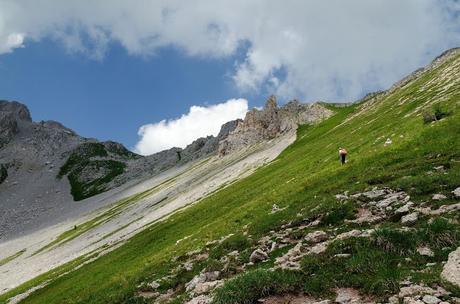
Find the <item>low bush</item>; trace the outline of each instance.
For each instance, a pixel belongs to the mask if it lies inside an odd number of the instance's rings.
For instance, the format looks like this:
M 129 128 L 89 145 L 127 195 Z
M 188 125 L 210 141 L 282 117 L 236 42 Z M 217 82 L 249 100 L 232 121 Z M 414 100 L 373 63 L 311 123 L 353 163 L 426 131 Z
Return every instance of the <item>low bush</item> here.
M 448 110 L 440 104 L 436 104 L 432 109 L 431 111 L 425 111 L 423 114 L 423 119 L 424 123 L 431 123 L 431 122 L 440 120 L 452 114 L 452 112 Z
M 271 271 L 269 270 L 261 269 L 247 272 L 230 280 L 222 287 L 216 290 L 213 303 L 218 304 L 247 304 L 256 303 L 258 299 L 274 294 L 283 294 L 300 290 L 302 287 L 304 276 L 299 272 L 280 270 Z

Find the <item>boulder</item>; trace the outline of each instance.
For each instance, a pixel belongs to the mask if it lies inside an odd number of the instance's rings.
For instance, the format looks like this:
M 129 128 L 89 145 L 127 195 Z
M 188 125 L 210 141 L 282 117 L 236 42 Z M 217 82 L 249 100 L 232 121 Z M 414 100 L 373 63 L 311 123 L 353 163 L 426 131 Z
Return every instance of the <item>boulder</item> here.
M 432 196 L 432 200 L 442 200 L 447 199 L 447 196 L 446 196 L 442 194 L 435 194 Z
M 395 214 L 405 214 L 409 213 L 410 209 L 413 205 L 413 203 L 412 202 L 408 202 L 408 203 L 402 206 L 395 210 Z
M 449 254 L 447 263 L 444 265 L 443 270 L 441 274 L 441 278 L 458 287 L 460 287 L 460 247 L 457 248 L 457 249 Z
M 457 188 L 451 192 L 453 193 L 455 197 L 460 198 L 460 187 Z
M 204 295 L 200 295 L 200 296 L 193 298 L 189 301 L 185 303 L 187 304 L 208 304 L 212 303 L 212 298 L 210 296 Z
M 322 231 L 315 231 L 310 233 L 309 233 L 305 236 L 305 240 L 311 243 L 317 243 L 322 242 L 328 239 L 328 236 L 326 232 Z
M 252 263 L 256 263 L 267 260 L 268 259 L 268 255 L 264 251 L 260 249 L 255 249 L 250 256 L 250 262 Z
M 417 251 L 420 255 L 433 257 L 434 255 L 433 251 L 428 247 L 419 247 L 416 249 Z
M 401 219 L 401 223 L 404 225 L 412 225 L 417 222 L 418 218 L 418 213 L 416 212 L 412 212 L 414 213 L 411 213 L 402 217 Z
M 434 296 L 430 295 L 425 295 L 424 297 L 423 295 L 422 301 L 427 304 L 437 304 L 441 302 L 442 301 L 438 298 Z

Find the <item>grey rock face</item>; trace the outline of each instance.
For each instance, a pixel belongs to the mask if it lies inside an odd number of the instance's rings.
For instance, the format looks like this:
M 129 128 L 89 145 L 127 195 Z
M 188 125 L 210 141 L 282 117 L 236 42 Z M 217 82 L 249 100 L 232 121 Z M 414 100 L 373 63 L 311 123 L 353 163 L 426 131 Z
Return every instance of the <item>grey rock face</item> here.
M 19 131 L 20 125 L 24 122 L 31 122 L 30 112 L 28 110 L 25 106 L 17 102 L 0 101 L 0 147 L 1 147 L 10 141 Z
M 235 130 L 229 133 L 226 139 L 220 141 L 218 151 L 221 156 L 225 155 L 265 140 L 269 140 L 296 129 L 299 124 L 312 123 L 319 121 L 332 115 L 332 112 L 319 104 L 302 104 L 297 101 L 293 101 L 289 102 L 282 107 L 277 107 L 276 97 L 271 96 L 267 101 L 263 110 L 253 109 L 247 113 L 244 120 L 237 121 Z

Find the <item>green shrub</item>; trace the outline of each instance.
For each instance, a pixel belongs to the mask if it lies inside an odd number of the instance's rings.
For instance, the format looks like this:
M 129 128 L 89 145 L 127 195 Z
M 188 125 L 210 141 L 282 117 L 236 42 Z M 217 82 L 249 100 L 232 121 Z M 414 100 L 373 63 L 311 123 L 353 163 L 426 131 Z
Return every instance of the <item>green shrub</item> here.
M 342 222 L 346 219 L 351 219 L 355 218 L 355 213 L 356 209 L 353 203 L 349 202 L 347 202 L 336 206 L 332 207 L 321 220 L 321 224 L 328 226 L 331 226 L 336 225 Z
M 373 241 L 375 245 L 383 250 L 383 251 L 391 253 L 396 253 L 402 255 L 407 255 L 413 253 L 417 244 L 417 239 L 414 233 L 407 231 L 403 231 L 395 229 L 383 228 L 375 231 L 373 235 Z
M 446 218 L 435 218 L 432 222 L 425 225 L 419 232 L 419 237 L 423 243 L 429 246 L 434 249 L 440 250 L 445 247 L 450 247 L 456 245 L 460 242 L 460 228 L 459 226 L 449 222 Z
M 251 246 L 251 242 L 249 241 L 247 237 L 241 234 L 238 234 L 231 236 L 223 241 L 223 242 L 211 250 L 210 255 L 211 258 L 219 259 L 222 256 L 228 253 L 236 250 L 237 251 L 242 251 Z
M 71 193 L 75 201 L 79 201 L 86 198 L 96 195 L 105 191 L 105 185 L 111 181 L 117 176 L 123 173 L 126 166 L 124 163 L 112 160 L 95 160 L 95 161 L 86 162 L 86 166 L 92 166 L 99 170 L 107 170 L 108 172 L 103 176 L 94 180 L 83 182 L 80 180 L 84 167 L 80 167 L 73 170 L 68 176 L 69 182 L 71 186 Z
M 220 288 L 216 290 L 214 298 L 214 303 L 219 304 L 245 304 L 256 303 L 258 299 L 274 294 L 283 294 L 300 290 L 303 284 L 303 275 L 299 272 L 284 270 L 277 270 L 273 271 L 261 269 L 249 271 L 228 281 Z
M 428 112 L 426 110 L 423 114 L 423 120 L 426 124 L 431 122 L 440 120 L 452 114 L 452 112 L 446 109 L 441 105 L 440 104 L 436 104 L 432 109 L 432 110 Z
M 401 273 L 397 266 L 401 259 L 398 255 L 392 252 L 389 253 L 372 241 L 365 238 L 351 238 L 333 242 L 323 254 L 319 255 L 308 255 L 303 258 L 301 262 L 301 267 L 305 277 L 304 292 L 313 296 L 319 296 L 331 293 L 334 287 L 349 287 L 361 289 L 366 293 L 377 296 L 383 296 L 398 290 Z M 349 256 L 335 256 L 338 254 L 349 254 Z

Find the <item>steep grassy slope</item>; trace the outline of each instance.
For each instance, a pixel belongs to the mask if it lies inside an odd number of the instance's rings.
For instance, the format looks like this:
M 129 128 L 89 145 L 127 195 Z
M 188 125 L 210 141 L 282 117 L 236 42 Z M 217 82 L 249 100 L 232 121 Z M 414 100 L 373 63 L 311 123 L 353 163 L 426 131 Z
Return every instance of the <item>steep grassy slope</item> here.
M 238 249 L 245 260 L 255 241 L 272 230 L 282 230 L 281 225 L 291 222 L 297 222 L 322 214 L 333 214 L 327 222 L 328 228 L 352 229 L 343 223 L 348 211 L 333 197 L 336 193 L 363 191 L 368 188 L 386 186 L 404 191 L 411 195 L 413 201 L 429 201 L 432 193 L 444 193 L 449 197 L 444 203 L 454 203 L 450 192 L 460 185 L 460 54 L 456 52 L 438 66 L 421 74 L 417 78 L 387 94 L 382 94 L 369 101 L 343 108 L 331 107 L 337 114 L 319 125 L 299 127 L 297 140 L 274 161 L 254 174 L 175 214 L 165 221 L 157 223 L 134 237 L 123 246 L 78 269 L 59 277 L 47 274 L 0 297 L 0 302 L 46 280 L 52 279 L 47 286 L 31 294 L 22 303 L 149 303 L 147 299 L 134 297 L 140 283 L 165 276 L 178 265 L 187 252 L 205 247 L 206 242 L 220 238 L 231 233 L 236 235 L 224 246 L 212 247 L 209 259 L 195 264 L 191 271 L 182 270 L 162 289 L 175 288 L 179 303 L 184 291 L 183 285 L 202 269 L 208 267 L 228 251 Z M 218 292 L 217 302 L 222 303 L 249 303 L 263 294 L 257 292 L 258 278 L 263 278 L 263 284 L 270 285 L 275 280 L 292 283 L 270 289 L 270 293 L 279 293 L 305 287 L 298 285 L 297 274 L 268 277 L 254 268 L 246 276 L 240 282 L 232 281 Z M 440 104 L 451 115 L 432 123 L 424 123 L 422 113 L 433 111 L 434 104 Z M 374 295 L 381 296 L 394 289 L 367 289 L 357 278 L 352 285 Z M 339 144 L 349 150 L 349 162 L 344 166 L 340 166 L 337 155 Z M 328 283 L 343 286 L 344 282 L 332 275 L 335 266 L 323 261 L 324 269 L 329 269 Z M 274 203 L 284 210 L 271 214 L 271 210 Z M 306 263 L 305 272 L 318 271 L 307 267 L 321 260 Z M 432 274 L 432 281 L 439 281 L 439 271 Z M 433 171 L 433 167 L 442 166 L 446 169 L 441 172 Z M 235 295 L 234 288 L 244 291 L 243 295 Z M 388 137 L 393 141 L 389 146 L 383 145 Z M 458 240 L 454 239 L 448 246 L 458 246 Z M 354 244 L 357 249 L 370 244 Z M 377 273 L 387 280 L 390 275 Z M 374 257 L 378 260 L 381 253 L 377 251 Z M 399 223 L 395 222 L 387 225 L 397 227 Z M 446 259 L 446 252 L 438 258 Z M 450 230 L 460 228 L 448 226 Z M 401 278 L 401 273 L 394 280 Z

